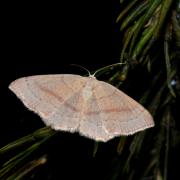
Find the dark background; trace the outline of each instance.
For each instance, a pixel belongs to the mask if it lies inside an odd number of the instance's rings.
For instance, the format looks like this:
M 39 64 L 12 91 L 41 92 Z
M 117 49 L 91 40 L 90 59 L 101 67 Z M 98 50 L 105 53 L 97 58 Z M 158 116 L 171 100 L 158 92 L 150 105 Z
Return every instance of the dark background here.
M 81 1 L 77 2 L 71 1 L 61 2 L 63 3 L 55 4 L 51 3 L 33 4 L 26 4 L 8 4 L 5 8 L 3 16 L 4 17 L 3 30 L 3 52 L 5 56 L 3 59 L 6 65 L 7 70 L 11 68 L 11 73 L 13 70 L 12 65 L 15 73 L 26 68 L 32 73 L 32 69 L 36 74 L 41 68 L 41 71 L 50 71 L 50 70 L 59 72 L 63 64 L 74 63 L 79 63 L 91 66 L 90 70 L 97 67 L 96 66 L 107 63 L 116 62 L 119 55 L 116 51 L 116 29 L 114 29 L 116 15 L 116 7 L 112 0 L 111 2 L 105 1 Z M 27 70 L 23 70 L 27 73 Z
M 0 70 L 0 98 L 1 114 L 0 137 L 0 147 L 8 143 L 32 132 L 39 128 L 44 127 L 44 125 L 39 117 L 26 109 L 23 105 L 8 88 L 9 83 L 20 77 L 38 74 L 56 74 L 69 73 L 82 75 L 86 72 L 79 68 L 70 66 L 71 63 L 82 65 L 91 71 L 95 70 L 105 65 L 114 63 L 118 61 L 119 54 L 118 48 L 117 29 L 115 23 L 117 8 L 115 1 L 97 1 L 62 1 L 59 4 L 46 2 L 38 3 L 24 3 L 20 2 L 5 4 L 3 8 L 2 22 L 1 26 L 2 30 L 2 48 Z M 111 167 L 111 155 L 116 154 L 116 147 L 114 147 L 113 142 L 101 145 L 98 151 L 97 157 L 93 158 L 94 141 L 87 139 L 76 134 L 71 134 L 61 132 L 41 151 L 48 154 L 48 163 L 41 168 L 34 177 L 36 179 L 73 179 L 99 179 L 103 179 L 108 178 Z

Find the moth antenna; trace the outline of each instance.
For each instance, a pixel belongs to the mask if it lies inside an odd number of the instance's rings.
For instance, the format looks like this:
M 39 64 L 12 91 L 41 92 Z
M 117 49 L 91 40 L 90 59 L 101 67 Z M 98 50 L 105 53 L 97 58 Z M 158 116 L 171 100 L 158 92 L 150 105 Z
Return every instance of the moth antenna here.
M 107 66 L 105 66 L 101 68 L 96 71 L 95 72 L 93 75 L 90 76 L 95 76 L 98 72 L 103 70 L 104 69 L 109 68 L 113 66 L 124 64 L 127 64 L 125 63 L 115 63 Z
M 93 76 L 92 75 L 89 70 L 82 66 L 77 64 L 71 64 L 69 65 L 80 67 L 85 70 L 87 71 L 89 76 Z

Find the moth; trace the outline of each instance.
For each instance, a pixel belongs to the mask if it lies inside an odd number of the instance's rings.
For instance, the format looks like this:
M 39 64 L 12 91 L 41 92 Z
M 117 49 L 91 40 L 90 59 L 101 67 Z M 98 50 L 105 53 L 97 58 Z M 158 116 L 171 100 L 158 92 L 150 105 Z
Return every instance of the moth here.
M 98 80 L 92 75 L 85 77 L 79 75 L 69 74 L 59 74 L 55 75 L 38 75 L 20 78 L 11 83 L 9 87 L 25 105 L 29 109 L 33 111 L 39 115 L 47 126 L 50 126 L 52 129 L 73 132 L 77 132 L 86 137 L 99 141 L 105 142 L 117 136 L 124 135 L 130 135 L 143 130 L 154 126 L 154 122 L 151 115 L 144 107 L 121 91 L 108 83 Z

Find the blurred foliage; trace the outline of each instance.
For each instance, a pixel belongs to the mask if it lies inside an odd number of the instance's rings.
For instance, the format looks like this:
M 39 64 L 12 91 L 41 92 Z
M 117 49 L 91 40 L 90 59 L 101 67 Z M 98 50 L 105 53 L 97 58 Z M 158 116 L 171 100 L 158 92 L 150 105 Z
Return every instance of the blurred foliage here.
M 166 0 L 137 0 L 131 1 L 120 0 L 120 10 L 116 22 L 120 29 L 119 33 L 123 38 L 119 40 L 121 45 L 120 58 L 121 63 L 126 62 L 126 65 L 121 65 L 121 69 L 114 67 L 102 69 L 98 74 L 99 76 L 105 74 L 110 74 L 109 82 L 113 84 L 117 87 L 123 87 L 129 83 L 128 78 L 131 73 L 136 78 L 135 70 L 140 67 L 146 70 L 149 75 L 148 85 L 139 96 L 139 102 L 145 106 L 150 111 L 154 118 L 156 126 L 150 130 L 141 132 L 131 137 L 120 137 L 117 146 L 117 154 L 115 158 L 112 158 L 113 169 L 111 170 L 110 175 L 107 179 L 115 180 L 119 179 L 132 180 L 136 179 L 141 180 L 149 179 L 164 180 L 171 179 L 168 173 L 169 151 L 180 144 L 180 133 L 177 126 L 177 112 L 174 110 L 177 109 L 177 103 L 180 93 L 180 81 L 178 72 L 180 52 L 180 1 Z M 56 132 L 48 128 L 43 128 L 36 131 L 32 134 L 26 136 L 11 143 L 0 149 L 0 158 L 3 159 L 0 172 L 0 179 L 21 179 L 27 174 L 33 172 L 33 169 L 45 163 L 47 159 L 46 154 L 41 153 L 34 155 L 34 151 L 41 150 L 42 147 Z M 94 149 L 92 153 L 93 157 L 96 158 L 96 154 L 101 143 L 95 142 Z M 8 160 L 2 158 L 9 153 Z M 136 164 L 141 166 L 135 169 Z
M 176 107 L 179 98 L 180 82 L 178 71 L 180 50 L 180 20 L 180 1 L 166 0 L 143 0 L 145 1 L 136 0 L 134 1 L 129 1 L 119 14 L 116 21 L 119 26 L 122 39 L 122 49 L 120 57 L 120 62 L 128 61 L 128 64 L 124 66 L 125 71 L 122 71 L 113 76 L 113 80 L 119 79 L 123 76 L 124 84 L 128 78 L 128 74 L 134 69 L 140 66 L 147 69 L 151 78 L 149 88 L 143 92 L 139 100 L 139 102 L 148 108 L 154 118 L 156 126 L 151 133 L 147 131 L 135 135 L 131 142 L 126 143 L 127 139 L 121 138 L 117 150 L 121 156 L 128 147 L 130 153 L 124 162 L 118 162 L 116 171 L 113 178 L 114 180 L 122 177 L 129 180 L 138 179 L 161 179 L 165 180 L 170 179 L 171 175 L 168 172 L 168 163 L 170 148 L 174 149 L 174 144 L 179 145 L 180 132 L 178 132 L 177 122 L 178 116 L 174 114 L 174 107 Z M 146 162 L 142 162 L 141 172 L 134 171 L 134 164 L 144 158 L 146 158 Z M 126 2 L 121 1 L 122 5 Z M 148 157 L 150 158 L 145 157 L 145 153 Z

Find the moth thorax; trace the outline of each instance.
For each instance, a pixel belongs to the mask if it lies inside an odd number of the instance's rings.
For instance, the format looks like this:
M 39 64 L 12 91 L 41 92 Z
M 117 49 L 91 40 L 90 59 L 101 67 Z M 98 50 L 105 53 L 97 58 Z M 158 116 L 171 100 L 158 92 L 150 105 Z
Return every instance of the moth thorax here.
M 83 95 L 84 100 L 87 101 L 92 95 L 92 86 L 89 84 L 87 84 L 84 88 L 82 93 Z

